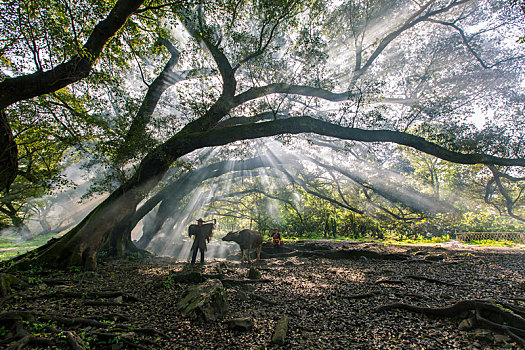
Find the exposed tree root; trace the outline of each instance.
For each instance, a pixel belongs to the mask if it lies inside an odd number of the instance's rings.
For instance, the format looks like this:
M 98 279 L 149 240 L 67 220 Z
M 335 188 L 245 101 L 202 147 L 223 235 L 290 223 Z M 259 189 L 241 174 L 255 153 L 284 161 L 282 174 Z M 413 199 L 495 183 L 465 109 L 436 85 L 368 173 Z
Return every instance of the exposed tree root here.
M 376 284 L 394 284 L 396 285 L 403 284 L 406 282 L 399 280 L 393 280 L 385 278 L 381 278 L 376 281 Z
M 132 348 L 143 349 L 147 350 L 148 348 L 136 343 L 131 339 L 129 338 L 133 335 L 131 334 L 108 333 L 104 332 L 96 332 L 92 334 L 94 335 L 100 339 L 117 339 L 128 345 L 128 348 Z M 160 347 L 160 344 L 154 342 L 157 347 Z M 140 340 L 143 341 L 144 343 L 144 340 Z
M 423 314 L 444 317 L 456 317 L 461 314 L 474 312 L 477 323 L 486 327 L 507 333 L 513 339 L 522 346 L 525 346 L 525 309 L 518 306 L 508 304 L 489 300 L 475 300 L 463 300 L 449 306 L 443 307 L 422 307 L 410 304 L 398 303 L 389 304 L 381 306 L 376 309 L 378 312 L 396 309 L 400 309 Z
M 302 257 L 307 258 L 315 257 L 318 258 L 323 258 L 332 260 L 351 259 L 359 259 L 362 257 L 369 259 L 388 260 L 394 260 L 398 261 L 403 260 L 408 260 L 409 256 L 405 254 L 395 253 L 381 253 L 368 250 L 354 249 L 343 249 L 333 250 L 329 248 L 328 249 L 306 250 L 297 250 L 289 252 L 264 252 L 260 255 L 263 259 L 276 258 Z
M 52 339 L 46 338 L 37 337 L 32 335 L 26 335 L 17 341 L 6 348 L 6 350 L 18 350 L 22 349 L 27 345 L 35 344 L 47 346 L 51 346 L 54 345 L 54 341 Z
M 257 300 L 270 305 L 279 305 L 279 303 L 264 297 L 254 293 L 250 293 L 249 295 L 252 299 Z
M 258 283 L 269 283 L 273 282 L 273 280 L 267 279 L 242 279 L 244 280 L 236 279 L 222 279 L 221 281 L 224 285 L 229 287 L 239 285 L 249 284 Z
M 84 300 L 83 305 L 88 306 L 129 306 L 132 304 L 115 301 L 101 301 L 93 300 L 91 301 L 85 301 Z
M 416 280 L 420 280 L 429 282 L 442 285 L 453 286 L 457 286 L 456 284 L 443 281 L 436 279 L 423 276 L 415 275 L 406 275 L 405 278 L 408 278 Z
M 56 298 L 91 299 L 98 299 L 117 298 L 122 297 L 122 300 L 128 302 L 137 302 L 141 300 L 129 294 L 121 292 L 81 292 L 59 291 L 54 291 L 49 293 L 33 296 L 25 297 L 29 300 L 33 299 L 48 298 Z
M 66 339 L 68 344 L 72 350 L 85 350 L 86 348 L 83 341 L 78 335 L 71 331 L 67 331 L 65 332 L 66 336 Z
M 134 327 L 133 332 L 140 333 L 149 334 L 159 336 L 167 340 L 171 340 L 171 337 L 170 337 L 166 334 L 157 330 L 157 329 L 154 328 L 145 327 L 141 328 L 135 328 Z
M 370 298 L 380 294 L 380 292 L 378 291 L 372 291 L 372 292 L 358 294 L 348 295 L 343 297 L 346 299 L 351 299 L 353 300 Z
M 134 328 L 124 324 L 115 324 L 107 322 L 102 322 L 94 319 L 88 318 L 75 317 L 71 318 L 58 315 L 47 315 L 33 312 L 23 311 L 13 311 L 0 314 L 0 324 L 6 330 L 10 332 L 8 337 L 0 342 L 0 345 L 7 346 L 6 349 L 21 349 L 30 345 L 37 345 L 62 348 L 64 345 L 64 334 L 65 340 L 70 349 L 75 350 L 83 350 L 88 348 L 86 343 L 71 329 L 65 330 L 60 330 L 51 325 L 59 324 L 68 327 L 86 327 L 110 330 L 112 332 L 92 332 L 91 334 L 101 338 L 111 338 L 126 344 L 128 349 L 132 347 L 142 349 L 147 349 L 136 342 L 141 342 L 156 346 L 158 348 L 162 348 L 161 344 L 153 340 L 138 338 L 133 338 L 139 333 L 160 337 L 170 341 L 172 339 L 166 334 L 153 328 Z M 30 332 L 31 327 L 38 327 L 38 333 L 42 333 L 41 329 L 45 329 L 44 333 L 52 337 L 40 337 L 35 335 Z M 117 314 L 117 318 L 127 318 L 122 316 Z M 112 313 L 111 317 L 116 317 Z M 24 328 L 29 325 L 28 329 Z
M 129 321 L 130 319 L 130 318 L 122 314 L 116 313 L 112 313 L 108 314 L 95 316 L 91 317 L 94 319 L 100 319 L 109 320 L 111 319 L 115 321 Z

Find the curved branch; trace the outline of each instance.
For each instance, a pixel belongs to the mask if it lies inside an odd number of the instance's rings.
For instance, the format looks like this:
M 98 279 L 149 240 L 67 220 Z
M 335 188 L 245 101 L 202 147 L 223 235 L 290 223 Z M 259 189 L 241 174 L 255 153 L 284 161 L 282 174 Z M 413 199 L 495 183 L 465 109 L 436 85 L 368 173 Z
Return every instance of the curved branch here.
M 504 177 L 504 174 L 498 170 L 495 166 L 489 165 L 488 167 L 491 171 L 493 175 L 493 179 L 490 180 L 489 183 L 495 183 L 499 191 L 505 199 L 505 206 L 510 217 L 520 221 L 525 222 L 525 218 L 521 217 L 513 213 L 514 206 L 517 201 L 522 194 L 523 188 L 516 199 L 514 201 L 503 185 L 501 181 L 501 177 Z M 517 181 L 512 181 L 515 182 Z
M 424 21 L 432 17 L 446 12 L 453 8 L 471 1 L 472 0 L 461 0 L 453 1 L 448 5 L 436 10 L 426 12 L 435 2 L 435 0 L 430 0 L 411 16 L 409 18 L 403 25 L 386 36 L 380 41 L 378 46 L 360 69 L 354 72 L 354 76 L 352 78 L 352 82 L 351 86 L 366 72 L 377 58 L 391 42 L 407 30 Z
M 274 36 L 276 30 L 278 26 L 288 18 L 293 15 L 292 12 L 294 6 L 297 5 L 297 2 L 293 2 L 290 4 L 285 4 L 285 9 L 282 14 L 278 17 L 276 21 L 272 26 L 266 42 L 263 45 L 263 40 L 264 34 L 266 27 L 266 23 L 261 29 L 260 35 L 257 46 L 257 50 L 247 55 L 242 59 L 239 62 L 233 69 L 235 71 L 243 64 L 252 59 L 262 54 L 267 48 L 271 42 Z
M 481 58 L 480 54 L 476 52 L 470 43 L 470 39 L 466 35 L 463 29 L 458 26 L 454 23 L 440 20 L 432 19 L 427 19 L 426 21 L 433 23 L 447 26 L 451 27 L 457 31 L 460 35 L 464 44 L 468 50 L 474 57 L 483 68 L 488 69 L 494 68 L 503 63 L 508 62 L 513 60 L 522 59 L 525 57 L 524 55 L 513 57 L 509 57 L 505 59 L 496 62 L 492 64 L 488 64 Z
M 234 71 L 228 59 L 221 49 L 216 45 L 212 43 L 209 37 L 209 33 L 205 33 L 212 31 L 204 23 L 200 6 L 197 12 L 197 24 L 193 18 L 195 15 L 188 10 L 182 11 L 180 18 L 183 25 L 193 38 L 205 46 L 212 56 L 220 72 L 223 82 L 223 88 L 222 95 L 232 96 L 234 95 L 237 83 L 234 75 Z
M 253 87 L 240 94 L 236 95 L 233 99 L 234 104 L 237 106 L 249 101 L 272 94 L 277 93 L 293 94 L 305 96 L 316 97 L 330 101 L 336 102 L 339 101 L 345 101 L 351 99 L 355 95 L 351 90 L 339 93 L 334 93 L 324 89 L 311 87 L 310 86 L 296 85 L 284 83 L 276 83 L 258 87 Z
M 282 172 L 288 179 L 292 184 L 296 184 L 300 186 L 308 193 L 326 201 L 330 203 L 341 207 L 351 211 L 363 215 L 364 211 L 356 208 L 346 203 L 343 203 L 320 193 L 311 189 L 307 186 L 306 181 L 300 180 L 298 176 L 294 176 L 286 169 L 282 166 L 277 166 L 278 170 Z M 274 162 L 277 162 L 279 158 L 272 154 Z
M 368 130 L 357 128 L 347 128 L 306 116 L 271 121 L 210 130 L 205 132 L 184 133 L 169 140 L 160 147 L 164 154 L 175 155 L 182 155 L 202 147 L 223 145 L 235 141 L 245 139 L 251 139 L 288 133 L 290 134 L 313 133 L 348 140 L 367 142 L 389 142 L 407 146 L 444 160 L 460 164 L 478 164 L 512 166 L 525 166 L 525 158 L 505 158 L 479 153 L 461 153 L 449 150 L 434 143 L 428 141 L 421 137 L 398 131 L 382 130 Z
M 140 107 L 132 121 L 124 140 L 124 144 L 120 148 L 118 152 L 119 157 L 119 161 L 129 158 L 129 154 L 140 141 L 144 139 L 145 129 L 150 120 L 157 105 L 163 93 L 172 85 L 184 79 L 182 75 L 176 75 L 172 70 L 178 62 L 180 56 L 180 52 L 173 45 L 169 40 L 160 37 L 155 44 L 157 45 L 162 44 L 170 52 L 171 56 L 162 71 L 150 85 Z

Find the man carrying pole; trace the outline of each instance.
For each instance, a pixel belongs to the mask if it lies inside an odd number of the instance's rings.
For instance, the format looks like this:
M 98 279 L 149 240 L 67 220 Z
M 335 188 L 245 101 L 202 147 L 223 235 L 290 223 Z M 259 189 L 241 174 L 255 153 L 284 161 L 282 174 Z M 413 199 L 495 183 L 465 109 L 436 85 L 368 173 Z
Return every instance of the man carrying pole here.
M 195 264 L 197 255 L 197 251 L 200 250 L 201 261 L 200 259 L 201 264 L 205 263 L 204 262 L 205 251 L 207 250 L 206 243 L 209 243 L 212 236 L 216 221 L 217 220 L 213 219 L 213 223 L 206 223 L 201 217 L 197 221 L 197 225 L 193 224 L 189 226 L 188 232 L 190 237 L 194 235 L 194 241 L 191 249 L 192 251 L 192 257 L 191 264 Z

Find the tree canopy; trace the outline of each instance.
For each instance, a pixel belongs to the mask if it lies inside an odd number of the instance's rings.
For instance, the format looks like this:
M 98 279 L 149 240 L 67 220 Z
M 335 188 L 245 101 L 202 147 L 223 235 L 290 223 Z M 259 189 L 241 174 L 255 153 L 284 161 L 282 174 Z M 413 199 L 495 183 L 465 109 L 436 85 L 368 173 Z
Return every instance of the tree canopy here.
M 2 211 L 14 221 L 21 219 L 15 205 L 65 182 L 59 176 L 68 161 L 89 159 L 85 166 L 98 166 L 104 173 L 91 191 L 111 194 L 62 238 L 39 249 L 35 259 L 50 265 L 80 264 L 94 268 L 98 251 L 105 245 L 117 254 L 137 249 L 131 241 L 131 228 L 159 203 L 165 218 L 196 193 L 189 192 L 208 180 L 226 174 L 208 202 L 248 190 L 235 187 L 236 170 L 242 179 L 248 169 L 262 183 L 283 177 L 287 182 L 278 190 L 258 187 L 258 194 L 284 202 L 303 221 L 293 197 L 297 190 L 354 213 L 380 218 L 382 214 L 398 219 L 420 217 L 422 212 L 455 212 L 459 208 L 445 204 L 439 185 L 447 175 L 451 184 L 468 171 L 450 163 L 479 166 L 470 172 L 470 179 L 480 183 L 476 195 L 501 213 L 521 221 L 524 159 L 522 117 L 524 47 L 515 41 L 522 35 L 524 15 L 504 1 L 445 0 L 417 1 L 350 0 L 346 1 L 210 1 L 204 2 L 119 0 L 115 3 L 89 0 L 73 3 L 63 1 L 11 3 L 3 5 L 0 92 L 2 163 Z M 402 174 L 431 183 L 433 194 L 410 186 Z M 242 166 L 226 165 L 225 160 L 238 161 L 259 156 L 263 164 Z M 173 183 L 186 189 L 175 196 L 164 191 Z M 326 232 L 331 221 L 325 214 Z

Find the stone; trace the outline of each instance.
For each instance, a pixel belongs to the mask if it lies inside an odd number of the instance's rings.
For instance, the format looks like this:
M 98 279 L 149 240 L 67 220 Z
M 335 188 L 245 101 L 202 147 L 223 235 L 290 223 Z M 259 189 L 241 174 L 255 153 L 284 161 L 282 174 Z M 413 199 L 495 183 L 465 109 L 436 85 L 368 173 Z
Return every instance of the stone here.
M 430 254 L 432 255 L 427 255 L 424 259 L 424 260 L 429 261 L 442 261 L 445 257 L 444 255 L 440 254 Z
M 484 329 L 475 329 L 471 334 L 476 340 L 480 341 L 493 342 L 494 340 L 494 338 L 492 332 L 488 330 Z
M 239 290 L 238 294 L 237 295 L 240 300 L 246 301 L 250 299 L 249 295 L 243 290 Z
M 493 334 L 495 344 L 505 344 L 511 342 L 512 340 L 509 335 L 503 334 Z
M 252 285 L 248 284 L 243 284 L 245 285 L 241 285 L 240 288 L 243 291 L 248 293 L 250 292 L 254 292 L 256 289 L 256 287 Z
M 289 316 L 283 315 L 279 320 L 274 330 L 274 332 L 272 336 L 271 342 L 275 344 L 281 344 L 281 345 L 285 343 L 285 338 L 287 333 L 289 320 Z
M 123 302 L 123 296 L 119 296 L 114 298 L 113 297 L 112 302 L 120 304 L 124 303 Z
M 249 331 L 253 329 L 255 323 L 253 319 L 249 318 L 237 318 L 233 319 L 227 320 L 227 323 L 229 328 L 234 330 L 245 331 Z
M 522 281 L 518 283 L 517 288 L 523 290 L 525 290 L 525 281 Z
M 182 315 L 186 316 L 193 320 L 202 320 L 207 322 L 216 320 L 223 317 L 226 313 L 228 309 L 228 304 L 226 294 L 223 286 L 220 280 L 216 279 L 210 279 L 200 284 L 189 286 L 184 290 L 178 303 L 177 306 Z
M 202 273 L 195 271 L 189 271 L 191 272 L 181 273 L 170 273 L 168 277 L 171 283 L 177 283 L 192 284 L 201 283 L 205 281 L 206 281 L 206 279 L 202 274 Z
M 475 318 L 467 318 L 463 320 L 462 320 L 458 326 L 458 330 L 461 331 L 466 331 L 471 330 L 476 327 L 476 322 Z
M 261 274 L 259 270 L 252 266 L 249 270 L 247 276 L 250 279 L 259 279 L 261 278 Z
M 97 272 L 93 271 L 85 271 L 81 273 L 81 277 L 88 279 L 90 279 L 94 278 L 98 276 Z

